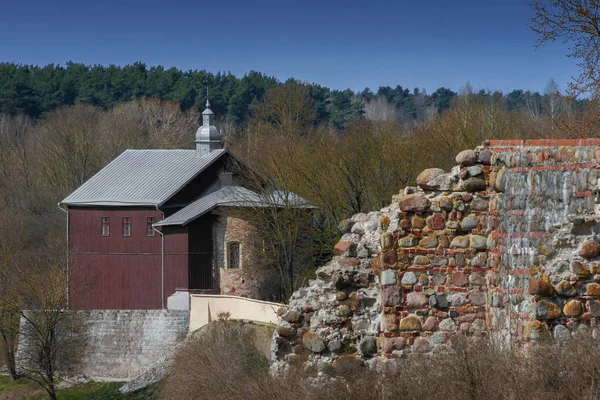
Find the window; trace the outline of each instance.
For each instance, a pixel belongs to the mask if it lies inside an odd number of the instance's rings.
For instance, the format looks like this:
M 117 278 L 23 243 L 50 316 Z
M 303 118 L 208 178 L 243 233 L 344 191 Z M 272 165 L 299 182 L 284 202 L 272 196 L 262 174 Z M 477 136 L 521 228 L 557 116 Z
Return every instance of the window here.
M 110 218 L 108 217 L 101 217 L 101 236 L 109 236 L 110 234 Z
M 131 236 L 131 218 L 129 217 L 123 217 L 122 222 L 122 234 L 124 237 L 128 237 Z
M 232 242 L 228 244 L 227 253 L 228 251 L 228 268 L 239 268 L 240 266 L 240 244 L 236 242 Z
M 156 232 L 153 228 L 152 224 L 153 225 L 155 221 L 154 217 L 147 217 L 147 236 L 152 237 L 154 237 Z

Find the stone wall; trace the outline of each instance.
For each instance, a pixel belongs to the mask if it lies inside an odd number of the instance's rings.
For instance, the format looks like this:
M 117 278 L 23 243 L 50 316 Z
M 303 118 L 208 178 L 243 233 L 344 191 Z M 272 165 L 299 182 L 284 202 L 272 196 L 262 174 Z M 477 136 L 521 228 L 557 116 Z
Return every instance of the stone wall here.
M 252 224 L 245 219 L 241 213 L 236 213 L 234 209 L 225 210 L 221 209 L 213 230 L 215 262 L 218 273 L 218 286 L 220 290 L 220 294 L 242 296 L 257 299 L 263 299 L 262 288 L 262 280 L 258 279 L 256 254 L 255 245 L 256 231 Z M 231 268 L 228 264 L 228 245 L 232 241 L 240 244 L 240 268 Z
M 483 336 L 495 333 L 509 342 L 524 342 L 552 336 L 560 340 L 583 335 L 600 336 L 598 327 L 600 282 L 600 214 L 596 214 L 600 139 L 581 141 L 490 141 L 475 150 L 466 150 L 457 155 L 457 165 L 448 172 L 434 168 L 423 171 L 417 178 L 418 187 L 408 187 L 392 198 L 392 204 L 378 212 L 356 215 L 339 225 L 344 234 L 334 250 L 335 256 L 331 262 L 317 271 L 317 279 L 294 294 L 275 335 L 273 348 L 274 370 L 284 369 L 292 363 L 317 371 L 349 364 L 371 363 L 416 354 L 434 353 L 445 349 L 452 335 Z
M 598 253 L 594 251 L 600 232 L 597 213 L 600 139 L 576 140 L 493 141 L 488 145 L 495 155 L 494 168 L 491 175 L 491 189 L 497 192 L 491 210 L 502 222 L 495 235 L 499 238 L 496 253 L 500 256 L 499 285 L 493 290 L 502 301 L 489 309 L 490 328 L 504 332 L 514 340 L 534 340 L 551 337 L 561 340 L 583 335 L 599 336 L 597 319 L 600 315 L 597 286 L 600 270 L 595 262 Z
M 86 349 L 80 372 L 88 376 L 121 379 L 131 379 L 148 370 L 153 364 L 171 354 L 177 344 L 183 341 L 188 334 L 189 326 L 189 311 L 145 310 L 92 310 L 90 311 L 78 311 L 84 323 L 83 335 L 85 335 Z

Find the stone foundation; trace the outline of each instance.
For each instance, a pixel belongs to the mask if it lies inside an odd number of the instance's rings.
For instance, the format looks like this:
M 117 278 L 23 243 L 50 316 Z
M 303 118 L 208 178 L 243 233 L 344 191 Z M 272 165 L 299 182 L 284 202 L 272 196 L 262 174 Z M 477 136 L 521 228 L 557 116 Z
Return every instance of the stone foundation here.
M 378 212 L 356 215 L 340 224 L 344 234 L 334 250 L 335 256 L 331 262 L 317 271 L 317 279 L 294 294 L 275 336 L 273 350 L 274 369 L 279 370 L 292 363 L 317 371 L 333 367 L 443 351 L 452 335 L 483 336 L 496 334 L 511 344 L 553 337 L 561 341 L 580 336 L 600 337 L 598 326 L 600 289 L 600 214 L 596 214 L 600 152 L 600 138 L 578 141 L 491 141 L 476 149 L 463 151 L 456 157 L 457 165 L 448 172 L 438 169 L 427 169 L 417 177 L 418 187 L 408 187 L 392 198 L 392 204 Z

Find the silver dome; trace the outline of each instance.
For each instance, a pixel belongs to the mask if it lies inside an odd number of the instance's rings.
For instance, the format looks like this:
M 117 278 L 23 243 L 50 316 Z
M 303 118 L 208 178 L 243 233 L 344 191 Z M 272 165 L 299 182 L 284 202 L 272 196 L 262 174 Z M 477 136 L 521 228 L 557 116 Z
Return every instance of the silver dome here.
M 201 125 L 198 129 L 196 133 L 196 142 L 221 142 L 221 136 L 219 131 L 217 127 L 213 125 Z
M 202 113 L 203 125 L 199 127 L 196 133 L 196 147 L 199 156 L 203 156 L 214 150 L 223 148 L 222 139 L 219 130 L 214 124 L 214 114 L 210 107 L 209 101 L 207 99 L 206 108 Z

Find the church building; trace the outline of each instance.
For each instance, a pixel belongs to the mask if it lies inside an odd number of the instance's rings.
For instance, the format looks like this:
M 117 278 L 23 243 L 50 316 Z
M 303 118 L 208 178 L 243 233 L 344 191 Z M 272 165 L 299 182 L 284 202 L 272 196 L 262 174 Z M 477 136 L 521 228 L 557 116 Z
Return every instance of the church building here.
M 202 293 L 227 294 L 271 300 L 260 277 L 249 272 L 257 261 L 255 228 L 244 216 L 243 208 L 259 205 L 264 197 L 243 186 L 240 172 L 248 169 L 225 149 L 208 100 L 203 115 L 203 123 L 196 133 L 196 149 L 154 150 L 126 150 L 66 198 L 59 205 L 67 212 L 69 305 L 73 309 L 164 309 L 175 294 Z

